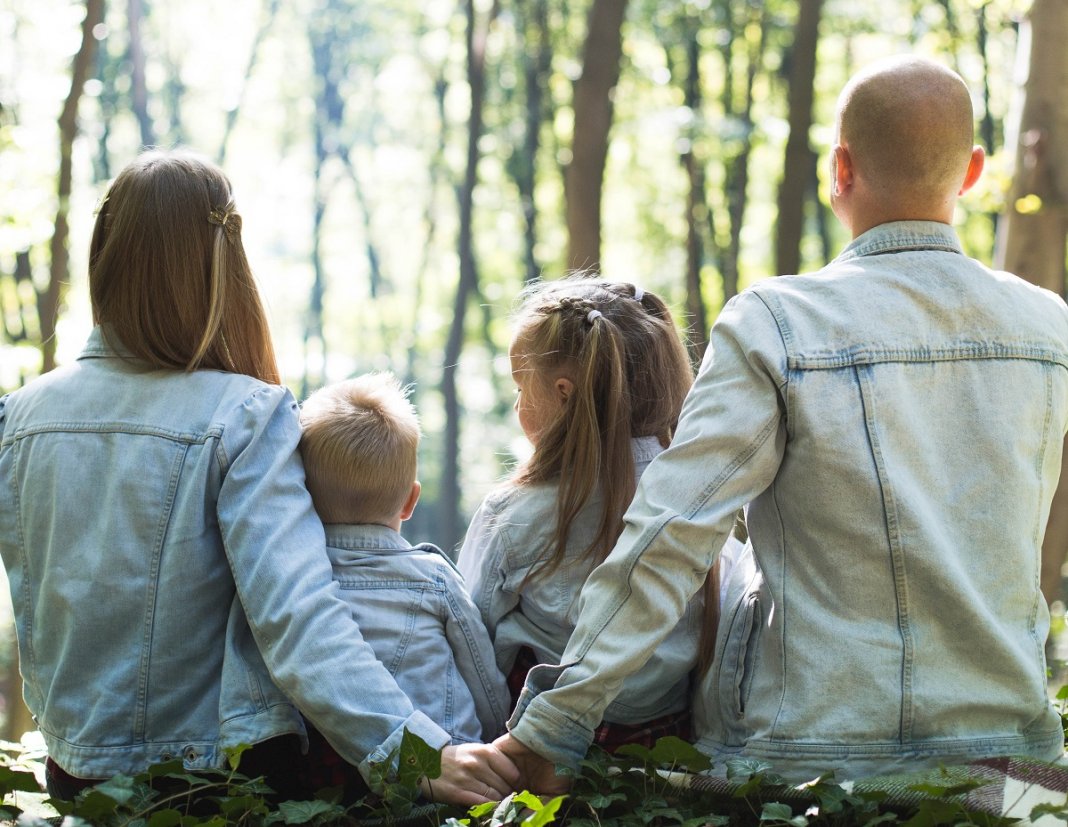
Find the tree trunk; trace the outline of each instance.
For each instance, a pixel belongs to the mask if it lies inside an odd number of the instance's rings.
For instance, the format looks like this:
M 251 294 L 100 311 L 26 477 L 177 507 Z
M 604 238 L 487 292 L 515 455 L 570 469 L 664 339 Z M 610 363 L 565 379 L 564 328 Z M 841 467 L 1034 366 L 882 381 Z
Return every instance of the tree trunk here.
M 518 163 L 515 178 L 524 218 L 525 281 L 529 282 L 539 277 L 540 269 L 536 254 L 537 232 L 537 208 L 535 199 L 537 163 L 542 125 L 545 120 L 545 101 L 552 56 L 549 32 L 547 0 L 529 0 L 524 4 L 518 4 L 515 10 L 519 36 L 526 45 L 519 58 L 523 69 L 525 96 L 525 112 L 522 156 Z M 522 17 L 525 10 L 529 10 L 529 20 Z
M 574 84 L 572 156 L 565 175 L 566 216 L 569 235 L 568 268 L 600 270 L 601 210 L 604 170 L 607 155 L 608 137 L 613 115 L 612 92 L 618 80 L 622 53 L 622 27 L 626 10 L 626 0 L 593 0 L 589 16 L 582 74 Z
M 226 122 L 218 153 L 219 164 L 224 165 L 230 136 L 234 128 L 249 82 L 258 59 L 261 45 L 277 13 L 280 0 L 270 0 L 263 8 L 261 18 L 250 49 L 248 61 L 237 98 L 226 112 Z
M 77 115 L 79 102 L 93 62 L 97 43 L 92 30 L 104 20 L 104 0 L 87 0 L 85 16 L 82 25 L 82 41 L 72 63 L 71 87 L 58 121 L 60 141 L 60 160 L 57 189 L 58 201 L 53 235 L 50 246 L 50 269 L 49 280 L 45 290 L 38 294 L 38 310 L 42 344 L 42 374 L 55 368 L 56 339 L 56 326 L 63 301 L 66 286 L 69 282 L 69 258 L 67 246 L 69 231 L 68 216 L 72 182 L 72 156 L 73 144 L 78 131 Z
M 687 237 L 686 300 L 689 333 L 688 337 L 691 359 L 695 365 L 701 365 L 707 345 L 708 323 L 703 294 L 702 272 L 705 255 L 703 228 L 707 226 L 709 209 L 705 196 L 705 174 L 703 165 L 695 156 L 693 135 L 687 141 L 681 160 L 687 175 L 688 185 L 686 208 Z M 693 20 L 687 32 L 684 90 L 684 103 L 691 113 L 699 113 L 703 107 L 700 68 L 701 51 L 697 21 Z
M 1063 91 L 1068 88 L 1068 51 L 1063 47 L 1068 40 L 1068 5 L 1062 0 L 1034 0 L 1030 15 L 1021 32 L 1021 55 L 1028 53 L 1025 42 L 1030 34 L 1029 63 L 1022 86 L 1024 98 L 1018 131 L 1014 177 L 999 234 L 995 259 L 997 265 L 1059 294 L 1065 294 L 1066 239 L 1068 235 L 1068 100 Z M 1064 494 L 1068 489 L 1068 466 L 1066 461 L 1043 543 L 1043 591 L 1050 602 L 1061 597 L 1060 572 L 1068 547 L 1068 503 Z
M 147 147 L 157 145 L 153 124 L 148 111 L 148 99 L 146 79 L 146 61 L 141 29 L 144 14 L 143 0 L 127 0 L 127 20 L 129 39 L 128 53 L 131 73 L 131 107 L 139 125 L 142 146 Z
M 458 238 L 459 276 L 453 310 L 453 316 L 446 343 L 442 376 L 442 392 L 446 416 L 440 506 L 440 535 L 442 548 L 452 555 L 461 538 L 459 460 L 461 411 L 456 379 L 463 348 L 467 305 L 471 297 L 477 293 L 479 280 L 473 242 L 473 195 L 477 180 L 477 169 L 480 156 L 478 145 L 483 129 L 483 111 L 485 91 L 485 54 L 488 32 L 498 8 L 496 1 L 482 26 L 478 25 L 475 0 L 466 0 L 467 79 L 470 91 L 470 108 L 465 175 L 459 191 L 459 225 Z
M 800 252 L 804 223 L 804 208 L 810 177 L 813 153 L 809 141 L 809 133 L 811 125 L 821 0 L 801 0 L 799 9 L 789 67 L 789 136 L 785 150 L 784 171 L 778 194 L 778 217 L 776 247 L 776 273 L 797 273 L 800 269 Z

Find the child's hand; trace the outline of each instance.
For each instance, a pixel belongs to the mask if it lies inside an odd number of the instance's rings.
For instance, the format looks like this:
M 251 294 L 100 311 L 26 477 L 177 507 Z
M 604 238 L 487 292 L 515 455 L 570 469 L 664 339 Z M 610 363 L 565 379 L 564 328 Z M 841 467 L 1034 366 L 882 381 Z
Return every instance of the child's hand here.
M 441 776 L 432 780 L 423 778 L 420 783 L 422 793 L 427 799 L 465 806 L 471 806 L 489 801 L 499 801 L 515 789 L 520 779 L 520 773 L 514 762 L 493 744 L 463 744 L 444 747 L 441 757 Z
M 557 774 L 554 763 L 542 757 L 509 734 L 505 734 L 494 741 L 493 746 L 497 747 L 518 767 L 523 785 L 531 792 L 541 795 L 559 795 L 565 793 L 570 789 L 571 781 L 569 777 Z

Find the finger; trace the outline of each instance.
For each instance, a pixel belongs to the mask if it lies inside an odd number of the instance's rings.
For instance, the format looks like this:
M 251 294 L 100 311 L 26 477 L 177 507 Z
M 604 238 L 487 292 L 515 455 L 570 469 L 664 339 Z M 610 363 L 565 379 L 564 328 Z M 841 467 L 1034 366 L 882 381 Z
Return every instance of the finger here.
M 493 778 L 490 782 L 495 791 L 511 792 L 515 785 L 520 781 L 521 775 L 520 769 L 511 757 L 492 745 L 487 745 L 486 752 L 488 772 L 492 773 Z

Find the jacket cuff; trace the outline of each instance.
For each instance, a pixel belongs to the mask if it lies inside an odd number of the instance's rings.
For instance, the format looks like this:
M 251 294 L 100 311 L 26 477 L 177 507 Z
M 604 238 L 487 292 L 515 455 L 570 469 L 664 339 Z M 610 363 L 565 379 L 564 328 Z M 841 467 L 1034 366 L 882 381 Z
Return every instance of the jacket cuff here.
M 557 679 L 567 666 L 556 666 L 540 665 L 531 670 L 515 710 L 508 723 L 509 732 L 522 744 L 553 763 L 575 770 L 585 757 L 594 736 L 594 731 L 583 724 L 570 718 L 555 708 L 540 692 L 554 688 Z
M 420 711 L 414 711 L 404 722 L 391 733 L 387 739 L 358 764 L 358 770 L 373 792 L 380 795 L 383 791 L 380 782 L 383 776 L 381 771 L 372 771 L 379 765 L 388 761 L 391 765 L 387 777 L 396 774 L 401 743 L 405 730 L 419 737 L 429 746 L 437 750 L 441 750 L 450 743 L 451 739 L 448 733 Z

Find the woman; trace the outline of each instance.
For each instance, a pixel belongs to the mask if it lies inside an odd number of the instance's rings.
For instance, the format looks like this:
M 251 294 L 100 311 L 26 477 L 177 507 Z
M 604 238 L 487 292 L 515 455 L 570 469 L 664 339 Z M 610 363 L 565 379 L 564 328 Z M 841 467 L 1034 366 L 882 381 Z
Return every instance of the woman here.
M 0 400 L 0 547 L 13 594 L 25 698 L 48 745 L 49 792 L 67 799 L 88 783 L 180 756 L 189 770 L 224 766 L 229 747 L 255 745 L 242 759 L 241 771 L 265 774 L 279 789 L 290 783 L 306 738 L 301 712 L 366 779 L 371 765 L 388 760 L 406 728 L 436 748 L 449 743 L 448 735 L 415 709 L 363 640 L 347 608 L 335 595 L 323 532 L 303 482 L 296 402 L 280 382 L 267 322 L 241 242 L 241 223 L 226 176 L 213 164 L 189 153 L 152 151 L 139 157 L 115 179 L 99 209 L 91 242 L 89 277 L 95 328 L 78 362 L 42 377 Z M 423 792 L 465 805 L 505 795 L 517 775 L 512 763 L 491 746 L 445 747 L 442 776 Z

